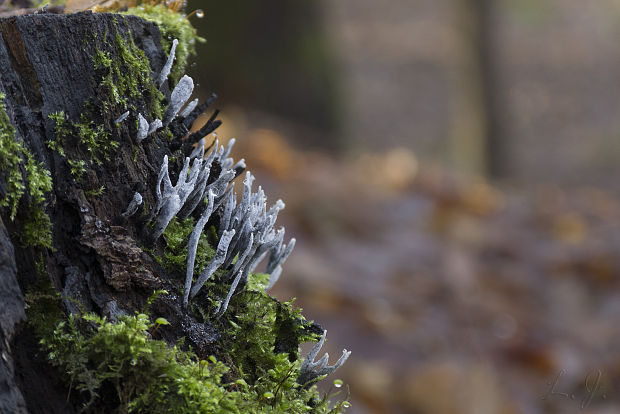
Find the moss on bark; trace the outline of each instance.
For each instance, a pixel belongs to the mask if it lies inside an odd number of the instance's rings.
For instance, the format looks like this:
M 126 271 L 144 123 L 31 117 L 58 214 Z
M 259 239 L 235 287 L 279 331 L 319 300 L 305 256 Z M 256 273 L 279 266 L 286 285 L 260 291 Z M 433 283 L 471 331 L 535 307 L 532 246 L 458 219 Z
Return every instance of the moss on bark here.
M 28 210 L 28 214 L 23 216 L 23 225 L 19 235 L 23 245 L 27 247 L 41 246 L 51 248 L 51 222 L 43 207 L 45 196 L 52 188 L 52 180 L 49 172 L 41 163 L 37 162 L 23 142 L 19 141 L 15 135 L 15 130 L 10 121 L 3 102 L 5 98 L 4 94 L 0 93 L 0 170 L 5 175 L 6 192 L 0 201 L 0 207 L 8 208 L 10 220 L 14 220 L 18 212 L 18 206 L 23 196 L 28 194 L 30 206 Z

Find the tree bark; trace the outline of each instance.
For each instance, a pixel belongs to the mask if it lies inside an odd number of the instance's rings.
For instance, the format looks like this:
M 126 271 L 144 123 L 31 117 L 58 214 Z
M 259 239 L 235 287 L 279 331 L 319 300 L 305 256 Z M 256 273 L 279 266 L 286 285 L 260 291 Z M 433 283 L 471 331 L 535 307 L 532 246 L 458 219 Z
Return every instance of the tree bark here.
M 85 12 L 72 15 L 34 14 L 0 19 L 0 92 L 5 95 L 4 104 L 10 122 L 15 129 L 15 141 L 23 144 L 35 160 L 51 172 L 53 188 L 41 206 L 52 222 L 52 248 L 25 246 L 21 240 L 33 196 L 27 193 L 21 197 L 15 219 L 11 220 L 6 210 L 0 210 L 0 352 L 0 413 L 36 413 L 73 412 L 73 408 L 67 401 L 68 389 L 46 360 L 31 326 L 24 322 L 24 298 L 43 279 L 62 295 L 67 312 L 79 302 L 81 311 L 94 311 L 112 318 L 119 314 L 131 314 L 144 308 L 146 300 L 157 287 L 173 290 L 164 271 L 139 247 L 148 244 L 145 226 L 148 217 L 139 213 L 127 219 L 121 216 L 136 191 L 141 193 L 146 207 L 155 205 L 156 178 L 164 155 L 170 155 L 174 141 L 156 134 L 146 139 L 138 146 L 134 144 L 137 128 L 136 122 L 113 122 L 127 109 L 121 105 L 102 106 L 101 72 L 92 61 L 98 50 L 107 52 L 112 60 L 120 58 L 116 40 L 132 42 L 146 54 L 152 73 L 159 73 L 167 59 L 161 48 L 159 27 L 136 17 Z M 61 110 L 71 122 L 89 121 L 104 128 L 118 145 L 109 160 L 88 163 L 89 167 L 79 180 L 73 175 L 65 157 L 49 148 L 49 142 L 56 140 L 55 123 L 49 116 Z M 212 355 L 217 333 L 213 326 L 195 321 L 183 311 L 174 293 L 156 302 L 157 313 L 171 321 L 170 328 L 158 334 L 172 342 L 185 336 L 198 355 Z M 134 121 L 138 112 L 147 114 L 151 103 L 146 95 L 126 101 Z M 78 144 L 65 147 L 66 157 L 84 158 L 84 148 Z M 8 195 L 7 174 L 0 165 L 0 200 Z M 186 131 L 179 123 L 173 123 L 171 128 L 178 144 Z M 170 161 L 172 171 L 179 171 L 183 160 Z
M 217 110 L 197 132 L 190 134 L 188 128 L 208 108 L 214 97 L 199 105 L 193 101 L 180 111 L 193 93 L 193 79 L 185 76 L 171 86 L 170 68 L 175 57 L 162 52 L 160 28 L 135 16 L 84 13 L 61 15 L 41 13 L 0 19 L 0 278 L 1 320 L 0 411 L 40 413 L 105 412 L 126 412 L 130 403 L 143 404 L 141 410 L 152 411 L 151 403 L 168 412 L 183 404 L 193 407 L 222 402 L 208 399 L 215 387 L 238 406 L 269 404 L 253 388 L 231 391 L 229 384 L 239 378 L 252 385 L 271 379 L 269 372 L 285 362 L 275 354 L 286 353 L 288 364 L 299 361 L 299 342 L 326 336 L 323 329 L 265 293 L 267 284 L 274 283 L 295 242 L 284 243 L 284 230 L 274 228 L 278 211 L 285 206 L 280 200 L 268 209 L 262 189 L 251 191 L 252 175 L 248 173 L 237 205 L 232 181 L 244 171 L 246 163 L 228 157 L 233 142 L 206 152 L 192 146 L 218 127 Z M 322 340 L 299 368 L 290 365 L 287 376 L 296 375 L 296 384 L 272 383 L 276 394 L 310 408 L 320 397 L 314 389 L 298 386 L 300 379 L 317 378 L 338 368 L 350 356 L 346 349 L 335 365 L 327 365 L 326 356 L 313 363 Z M 124 343 L 127 336 L 163 350 L 161 340 L 170 345 L 184 341 L 183 356 L 169 357 Z M 206 382 L 202 372 L 189 371 L 208 362 L 214 356 L 230 379 Z M 95 326 L 85 312 L 105 317 L 102 327 L 120 321 L 114 328 L 135 330 L 120 338 Z M 106 344 L 78 352 L 74 349 L 89 343 L 88 338 L 97 338 Z M 263 258 L 267 258 L 266 277 L 253 272 Z M 149 14 L 167 31 L 175 29 L 158 15 Z M 144 379 L 138 380 L 131 368 L 144 372 L 152 368 Z M 202 387 L 202 399 L 195 400 L 195 386 Z M 104 362 L 98 359 L 118 356 L 126 359 Z M 61 369 L 49 365 L 52 359 Z
M 2 317 L 0 321 L 0 351 L 2 358 L 0 365 L 0 412 L 7 413 L 26 413 L 25 405 L 22 394 L 16 384 L 14 377 L 15 371 L 10 345 L 15 333 L 16 325 L 25 319 L 24 301 L 17 280 L 17 270 L 14 255 L 14 249 L 5 226 L 0 217 L 0 313 Z

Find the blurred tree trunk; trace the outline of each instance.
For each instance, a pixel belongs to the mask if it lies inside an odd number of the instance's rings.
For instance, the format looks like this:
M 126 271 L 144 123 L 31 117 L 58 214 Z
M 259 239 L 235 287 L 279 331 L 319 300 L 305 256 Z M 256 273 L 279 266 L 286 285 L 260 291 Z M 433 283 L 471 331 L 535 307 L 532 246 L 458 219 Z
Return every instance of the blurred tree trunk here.
M 204 33 L 209 42 L 198 46 L 199 66 L 196 76 L 202 85 L 213 85 L 216 93 L 222 96 L 220 104 L 225 106 L 230 102 L 248 109 L 257 109 L 293 122 L 301 127 L 291 137 L 298 146 L 339 152 L 343 148 L 340 119 L 341 111 L 338 78 L 338 70 L 323 23 L 321 2 L 290 0 L 275 0 L 268 2 L 248 2 L 244 0 L 228 0 L 217 2 L 210 2 L 207 11 L 209 18 L 196 22 L 199 32 Z M 205 7 L 202 1 L 192 0 L 188 9 Z
M 501 103 L 499 98 L 498 73 L 495 58 L 494 12 L 497 7 L 493 0 L 455 0 L 456 34 L 457 40 L 455 73 L 454 74 L 455 86 L 450 154 L 458 169 L 466 173 L 478 175 L 487 175 L 493 177 L 502 177 L 506 175 L 507 160 L 505 152 L 505 139 L 501 125 Z

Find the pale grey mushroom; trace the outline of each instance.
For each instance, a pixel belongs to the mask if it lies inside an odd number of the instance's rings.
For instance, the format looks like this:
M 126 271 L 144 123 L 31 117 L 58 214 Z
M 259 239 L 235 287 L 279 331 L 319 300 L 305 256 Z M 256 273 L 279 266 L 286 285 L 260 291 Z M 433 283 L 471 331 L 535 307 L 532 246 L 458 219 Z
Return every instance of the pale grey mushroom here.
M 214 258 L 212 260 L 203 271 L 192 288 L 190 294 L 192 298 L 196 296 L 200 289 L 217 269 L 221 266 L 226 256 L 227 250 L 230 243 L 235 234 L 234 230 L 226 231 L 221 235 Z
M 149 126 L 148 130 L 147 135 L 151 135 L 153 133 L 158 129 L 162 127 L 162 122 L 160 119 L 156 119 L 150 123 Z

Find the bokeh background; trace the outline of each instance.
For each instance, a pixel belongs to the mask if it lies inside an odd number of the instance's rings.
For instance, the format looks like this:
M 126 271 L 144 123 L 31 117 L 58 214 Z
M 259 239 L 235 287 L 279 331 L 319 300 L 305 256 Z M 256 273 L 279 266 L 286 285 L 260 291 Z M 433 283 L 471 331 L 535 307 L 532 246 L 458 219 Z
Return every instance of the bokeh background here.
M 224 123 L 218 133 L 220 139 L 238 138 L 236 158 L 244 157 L 273 202 L 280 197 L 288 204 L 281 217 L 289 235 L 297 238 L 298 243 L 273 294 L 281 299 L 297 298 L 296 304 L 328 330 L 327 348 L 334 362 L 344 347 L 354 352 L 348 362 L 330 380 L 341 378 L 350 385 L 351 413 L 507 414 L 620 413 L 620 193 L 620 0 L 543 0 L 273 0 L 265 2 L 190 0 L 187 10 L 204 9 L 205 19 L 192 19 L 207 42 L 199 47 L 199 61 L 190 69 L 204 94 L 217 92 Z

